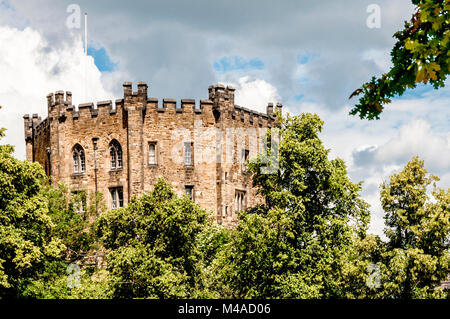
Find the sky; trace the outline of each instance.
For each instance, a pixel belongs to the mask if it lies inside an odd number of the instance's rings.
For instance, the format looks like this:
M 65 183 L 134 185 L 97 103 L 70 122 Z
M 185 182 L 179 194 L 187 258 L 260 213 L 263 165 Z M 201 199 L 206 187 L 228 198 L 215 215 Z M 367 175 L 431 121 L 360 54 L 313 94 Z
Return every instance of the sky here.
M 268 102 L 282 102 L 284 112 L 295 114 L 306 112 L 316 113 L 326 122 L 320 137 L 330 151 L 330 159 L 340 157 L 346 162 L 350 178 L 355 182 L 363 181 L 362 196 L 371 206 L 370 232 L 382 235 L 384 219 L 379 199 L 380 184 L 401 169 L 415 154 L 424 160 L 428 171 L 441 177 L 438 187 L 450 188 L 450 86 L 437 90 L 423 84 L 392 101 L 377 121 L 362 120 L 348 114 L 356 100 L 348 100 L 349 95 L 364 82 L 387 71 L 391 65 L 390 52 L 395 42 L 391 35 L 402 28 L 405 20 L 409 20 L 414 10 L 410 0 L 346 0 L 312 1 L 290 0 L 229 1 L 201 0 L 130 1 L 0 0 L 0 106 L 0 127 L 7 127 L 7 135 L 0 142 L 15 145 L 15 156 L 25 159 L 25 148 L 22 115 L 37 113 L 43 118 L 47 116 L 45 95 L 58 90 L 72 91 L 74 104 L 121 98 L 123 81 L 145 81 L 149 86 L 149 95 L 153 97 L 206 99 L 209 85 L 217 83 L 231 84 L 236 87 L 236 104 L 264 112 Z M 88 58 L 84 57 L 84 12 L 88 13 Z M 373 5 L 379 9 L 379 25 L 368 24 L 374 16 Z

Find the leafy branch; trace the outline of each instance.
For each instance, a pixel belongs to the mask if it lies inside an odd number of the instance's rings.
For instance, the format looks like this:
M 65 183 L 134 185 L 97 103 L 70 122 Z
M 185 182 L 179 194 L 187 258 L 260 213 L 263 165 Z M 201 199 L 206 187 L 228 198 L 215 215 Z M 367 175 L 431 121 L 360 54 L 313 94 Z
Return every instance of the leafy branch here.
M 444 86 L 446 78 L 450 71 L 450 32 L 449 28 L 450 18 L 450 0 L 412 0 L 417 7 L 410 21 L 405 23 L 405 29 L 396 33 L 392 36 L 398 40 L 391 52 L 391 59 L 393 66 L 390 71 L 384 74 L 379 78 L 374 77 L 352 93 L 349 98 L 362 95 L 359 101 L 350 112 L 351 115 L 358 115 L 362 119 L 366 118 L 370 120 L 378 119 L 386 104 L 390 103 L 393 97 L 402 95 L 406 90 L 415 88 L 418 83 L 430 84 L 436 89 Z

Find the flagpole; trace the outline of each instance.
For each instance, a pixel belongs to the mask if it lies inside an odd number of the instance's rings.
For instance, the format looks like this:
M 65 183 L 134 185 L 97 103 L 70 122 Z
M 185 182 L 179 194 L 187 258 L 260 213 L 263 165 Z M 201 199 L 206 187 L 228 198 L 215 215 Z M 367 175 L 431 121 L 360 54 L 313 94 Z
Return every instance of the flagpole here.
M 84 102 L 88 101 L 87 100 L 87 12 L 85 12 L 84 17 L 85 26 L 84 28 L 85 34 L 84 38 L 85 42 L 84 49 L 85 49 L 84 62 Z

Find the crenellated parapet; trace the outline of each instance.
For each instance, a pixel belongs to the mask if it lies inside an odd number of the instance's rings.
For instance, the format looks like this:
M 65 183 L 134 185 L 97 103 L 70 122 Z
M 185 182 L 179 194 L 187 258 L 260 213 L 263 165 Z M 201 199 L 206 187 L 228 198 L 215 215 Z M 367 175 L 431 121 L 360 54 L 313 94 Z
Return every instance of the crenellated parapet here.
M 234 104 L 235 88 L 230 85 L 216 84 L 208 87 L 208 99 L 197 100 L 188 98 L 179 100 L 168 98 L 159 99 L 154 97 L 148 97 L 148 85 L 144 82 L 137 82 L 137 91 L 133 91 L 132 82 L 123 82 L 123 89 L 124 96 L 120 99 L 83 103 L 76 106 L 72 104 L 72 93 L 68 91 L 58 91 L 47 95 L 48 113 L 48 118 L 44 121 L 36 114 L 24 116 L 24 127 L 25 139 L 31 139 L 34 131 L 38 133 L 43 131 L 44 127 L 48 127 L 51 121 L 56 120 L 63 123 L 67 119 L 74 121 L 89 118 L 98 118 L 99 120 L 134 110 L 140 110 L 151 114 L 155 114 L 168 112 L 174 116 L 183 116 L 187 113 L 193 113 L 198 116 L 207 113 L 216 113 L 216 121 L 225 117 L 240 122 L 245 122 L 251 125 L 262 125 L 266 121 L 270 125 L 276 121 L 275 112 L 282 112 L 282 103 L 268 103 L 265 114 Z M 41 121 L 46 124 L 40 125 Z
M 123 82 L 123 98 L 118 99 L 84 103 L 77 106 L 73 104 L 71 91 L 57 91 L 47 95 L 48 116 L 44 121 L 36 114 L 30 115 L 24 115 L 24 136 L 27 143 L 31 143 L 36 137 L 58 131 L 76 130 L 84 126 L 88 127 L 100 123 L 108 123 L 112 120 L 116 123 L 122 123 L 123 127 L 131 126 L 135 127 L 144 126 L 148 123 L 169 121 L 177 123 L 201 120 L 207 125 L 213 125 L 223 120 L 223 125 L 259 127 L 276 125 L 275 112 L 283 112 L 281 103 L 268 103 L 265 114 L 235 104 L 235 88 L 230 85 L 216 84 L 208 87 L 208 99 L 197 100 L 189 98 L 178 100 L 171 98 L 164 98 L 148 97 L 148 85 L 144 82 L 137 82 L 137 90 L 133 91 L 133 82 Z
M 55 93 L 51 93 L 47 95 L 47 102 L 49 111 L 54 107 L 60 105 L 72 105 L 72 93 L 69 91 L 63 92 L 65 91 L 56 91 Z
M 147 95 L 148 87 L 146 83 L 142 82 L 138 82 L 137 85 L 137 91 L 133 92 L 132 87 L 132 82 L 124 82 L 123 84 L 124 100 L 124 104 L 130 107 L 132 106 L 136 106 L 140 109 L 145 109 L 147 102 Z
M 209 100 L 213 102 L 213 109 L 217 114 L 217 119 L 224 115 L 229 117 L 233 120 L 247 121 L 251 124 L 255 123 L 254 118 L 256 118 L 256 123 L 263 126 L 263 119 L 269 120 L 267 122 L 272 122 L 276 121 L 275 115 L 275 111 L 282 112 L 282 107 L 281 103 L 276 103 L 276 111 L 273 103 L 268 103 L 266 109 L 266 113 L 261 113 L 235 104 L 235 88 L 230 85 L 226 86 L 222 84 L 217 84 L 208 86 Z
M 219 83 L 214 85 L 210 85 L 208 88 L 209 95 L 209 99 L 213 101 L 217 101 L 221 99 L 234 103 L 234 95 L 235 89 L 234 87 L 230 85 L 226 86 L 222 84 Z
M 26 114 L 23 116 L 24 122 L 24 130 L 25 140 L 28 141 L 32 139 L 36 136 L 42 134 L 48 127 L 48 119 L 42 120 L 42 118 L 36 114 L 32 114 L 32 116 L 28 115 L 30 114 Z
M 221 112 L 226 112 L 227 110 L 231 110 L 234 106 L 234 102 L 235 88 L 230 85 L 226 86 L 220 83 L 218 84 L 212 85 L 208 87 L 209 98 L 214 104 L 213 108 Z

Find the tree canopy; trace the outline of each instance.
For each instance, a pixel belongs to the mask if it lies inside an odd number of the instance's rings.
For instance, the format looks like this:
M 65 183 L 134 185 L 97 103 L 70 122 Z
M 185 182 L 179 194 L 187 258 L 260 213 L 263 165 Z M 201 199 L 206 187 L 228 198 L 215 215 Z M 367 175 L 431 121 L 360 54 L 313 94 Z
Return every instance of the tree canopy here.
M 374 77 L 351 94 L 350 98 L 362 95 L 350 113 L 370 120 L 379 118 L 384 109 L 386 104 L 390 103 L 392 98 L 402 95 L 406 90 L 415 88 L 419 83 L 430 84 L 436 89 L 444 86 L 446 78 L 450 71 L 450 0 L 413 0 L 412 3 L 417 6 L 415 11 L 410 21 L 405 23 L 404 29 L 395 33 L 393 37 L 397 40 L 391 52 L 392 67 L 389 71 L 378 78 Z
M 325 149 L 318 135 L 322 128 L 323 123 L 317 115 L 303 114 L 299 116 L 287 116 L 281 123 L 279 145 L 271 145 L 268 154 L 269 159 L 277 147 L 279 151 L 279 170 L 274 174 L 265 174 L 262 169 L 267 160 L 260 157 L 248 166 L 253 175 L 253 183 L 266 203 L 239 213 L 239 224 L 232 234 L 230 242 L 225 250 L 223 261 L 219 268 L 223 275 L 222 286 L 231 291 L 231 296 L 241 298 L 324 298 L 341 296 L 339 274 L 342 270 L 341 255 L 351 247 L 354 237 L 363 236 L 369 220 L 368 206 L 360 197 L 360 185 L 353 183 L 349 180 L 344 162 L 340 159 L 328 160 L 329 150 Z
M 201 261 L 202 256 L 198 243 L 198 235 L 210 225 L 207 213 L 185 196 L 181 198 L 174 193 L 171 186 L 161 179 L 154 186 L 153 191 L 131 201 L 128 207 L 109 211 L 101 216 L 98 221 L 98 235 L 105 248 L 110 250 L 108 258 L 108 269 L 111 275 L 111 286 L 114 292 L 114 296 L 120 298 L 181 298 L 196 297 L 202 289 L 203 285 L 201 281 L 202 276 Z
M 167 182 L 160 178 L 150 193 L 133 198 L 127 207 L 109 210 L 103 208 L 101 195 L 69 190 L 63 183 L 52 188 L 39 164 L 15 159 L 10 145 L 0 145 L 0 298 L 383 298 L 396 299 L 448 297 L 448 292 L 436 288 L 450 273 L 450 191 L 437 188 L 434 183 L 439 178 L 426 172 L 424 162 L 415 157 L 381 186 L 381 203 L 385 213 L 386 241 L 375 235 L 367 234 L 369 207 L 360 196 L 361 184 L 355 184 L 348 178 L 345 163 L 340 159 L 331 159 L 319 136 L 324 123 L 315 113 L 296 116 L 278 117 L 279 128 L 268 130 L 267 152 L 262 153 L 248 164 L 254 186 L 264 203 L 239 212 L 239 220 L 236 228 L 227 228 L 212 221 L 210 213 L 202 209 L 187 196 L 178 196 Z M 106 255 L 104 262 L 90 262 L 99 253 Z M 267 170 L 267 164 L 274 164 L 275 170 Z M 278 142 L 272 135 L 281 137 Z
M 0 297 L 18 297 L 26 285 L 37 276 L 47 260 L 51 260 L 60 256 L 65 248 L 61 240 L 52 233 L 55 225 L 49 215 L 48 206 L 42 191 L 45 180 L 45 175 L 41 166 L 37 163 L 32 163 L 18 160 L 12 156 L 13 147 L 9 145 L 0 145 Z M 3 128 L 0 132 L 0 137 L 4 136 Z
M 383 257 L 386 266 L 382 272 L 385 282 L 384 297 L 409 298 L 421 298 L 435 295 L 434 288 L 450 274 L 450 190 L 439 189 L 434 185 L 432 192 L 433 200 L 428 196 L 427 191 L 429 186 L 440 178 L 428 173 L 424 166 L 424 162 L 415 157 L 405 165 L 402 171 L 391 176 L 389 182 L 382 185 L 381 196 L 382 206 L 385 212 L 386 228 L 385 232 L 388 239 Z

